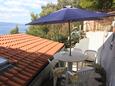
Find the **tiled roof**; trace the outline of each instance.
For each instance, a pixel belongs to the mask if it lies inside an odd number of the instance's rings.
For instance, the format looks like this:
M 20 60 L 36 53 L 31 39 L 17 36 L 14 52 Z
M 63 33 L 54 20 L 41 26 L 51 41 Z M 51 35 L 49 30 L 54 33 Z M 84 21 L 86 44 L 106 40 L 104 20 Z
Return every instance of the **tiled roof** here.
M 52 57 L 52 55 L 53 55 L 63 47 L 63 44 L 61 43 L 56 42 L 46 39 L 44 39 L 39 37 L 35 37 L 30 35 L 22 34 L 16 34 L 12 35 L 1 35 L 0 38 L 0 56 L 2 56 L 8 59 L 14 66 L 15 67 L 10 68 L 2 73 L 0 75 L 0 86 L 26 86 L 29 81 L 45 66 L 48 62 L 47 59 Z

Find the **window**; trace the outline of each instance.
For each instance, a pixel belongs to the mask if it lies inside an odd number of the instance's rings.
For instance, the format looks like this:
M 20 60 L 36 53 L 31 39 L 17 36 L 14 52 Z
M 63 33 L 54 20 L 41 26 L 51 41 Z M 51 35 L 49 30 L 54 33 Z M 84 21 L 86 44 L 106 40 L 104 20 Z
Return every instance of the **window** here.
M 0 56 L 0 72 L 10 67 L 11 65 L 8 61 L 8 60 L 3 57 Z

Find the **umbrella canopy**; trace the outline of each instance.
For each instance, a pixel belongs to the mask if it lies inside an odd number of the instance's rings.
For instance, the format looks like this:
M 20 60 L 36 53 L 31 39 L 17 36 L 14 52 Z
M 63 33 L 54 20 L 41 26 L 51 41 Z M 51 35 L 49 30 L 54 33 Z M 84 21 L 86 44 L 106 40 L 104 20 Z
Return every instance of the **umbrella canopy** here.
M 70 22 L 78 21 L 91 20 L 97 20 L 102 18 L 105 17 L 109 16 L 110 15 L 105 13 L 99 12 L 90 11 L 86 10 L 77 8 L 64 8 L 60 10 L 59 10 L 48 15 L 35 20 L 27 24 L 28 25 L 37 25 L 48 24 L 63 23 L 68 23 L 69 30 L 69 34 L 70 38 L 69 36 L 70 50 L 70 56 L 71 54 L 71 33 L 70 26 Z
M 92 20 L 97 20 L 103 17 L 105 17 L 109 16 L 109 14 L 100 12 L 91 11 L 77 8 L 64 8 L 62 9 L 57 11 L 46 16 L 40 18 L 29 23 L 27 24 L 31 25 L 46 24 L 50 24 L 61 23 L 65 23 L 70 21 L 71 22 L 77 21 Z

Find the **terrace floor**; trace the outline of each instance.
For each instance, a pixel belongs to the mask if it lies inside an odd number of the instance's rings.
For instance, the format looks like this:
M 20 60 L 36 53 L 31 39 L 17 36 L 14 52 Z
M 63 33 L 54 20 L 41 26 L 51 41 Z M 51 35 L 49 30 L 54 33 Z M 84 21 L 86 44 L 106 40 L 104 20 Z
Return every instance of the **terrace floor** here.
M 102 83 L 97 82 L 95 79 L 96 77 L 100 77 L 100 75 L 96 73 L 93 73 L 90 78 L 89 81 L 89 85 L 87 86 L 98 86 Z M 53 86 L 53 79 L 50 80 L 48 79 L 44 81 L 42 85 L 43 86 Z M 58 79 L 57 84 L 57 86 L 64 86 L 66 85 L 61 85 L 60 81 L 61 83 L 61 79 Z M 67 86 L 71 86 L 73 85 L 69 85 Z

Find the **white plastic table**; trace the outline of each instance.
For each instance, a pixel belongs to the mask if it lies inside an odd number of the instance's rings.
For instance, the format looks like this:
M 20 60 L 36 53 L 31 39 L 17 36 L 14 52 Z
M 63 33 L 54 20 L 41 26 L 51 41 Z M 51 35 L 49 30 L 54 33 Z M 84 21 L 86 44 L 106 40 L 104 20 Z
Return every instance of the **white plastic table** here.
M 77 62 L 77 71 L 78 69 L 78 62 L 82 62 L 87 58 L 83 56 L 85 55 L 79 52 L 73 51 L 71 52 L 71 56 L 69 55 L 69 51 L 62 51 L 58 53 L 57 52 L 54 56 L 54 59 L 66 62 Z

